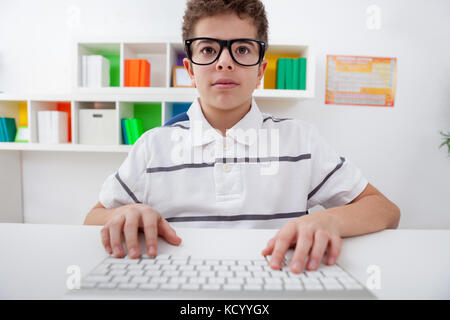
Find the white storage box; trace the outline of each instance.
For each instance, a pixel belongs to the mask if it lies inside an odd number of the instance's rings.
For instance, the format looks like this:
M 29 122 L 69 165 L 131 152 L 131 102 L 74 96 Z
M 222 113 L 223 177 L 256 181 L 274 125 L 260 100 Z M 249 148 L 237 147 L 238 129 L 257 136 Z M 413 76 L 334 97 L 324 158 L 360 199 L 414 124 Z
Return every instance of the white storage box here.
M 116 109 L 79 109 L 79 143 L 82 144 L 105 145 L 114 145 L 118 143 L 118 139 L 116 119 Z

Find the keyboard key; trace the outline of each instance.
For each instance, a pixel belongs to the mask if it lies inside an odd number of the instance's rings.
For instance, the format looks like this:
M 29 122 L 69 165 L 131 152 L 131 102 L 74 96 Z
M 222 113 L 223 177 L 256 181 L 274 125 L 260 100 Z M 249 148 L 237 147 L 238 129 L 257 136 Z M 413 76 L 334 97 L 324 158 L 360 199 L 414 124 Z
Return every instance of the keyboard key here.
M 179 284 L 173 283 L 165 283 L 160 285 L 160 289 L 165 290 L 177 290 L 179 288 Z
M 335 283 L 325 283 L 323 284 L 326 290 L 331 290 L 329 291 L 336 290 L 344 290 L 344 287 L 341 285 L 337 283 L 333 284 Z
M 212 270 L 211 267 L 212 266 L 206 265 L 197 265 L 195 269 L 198 271 L 208 271 Z
M 266 278 L 265 281 L 265 283 L 270 284 L 281 284 L 284 282 L 280 279 L 282 278 Z
M 251 291 L 259 291 L 263 289 L 261 288 L 263 288 L 261 284 L 247 284 L 243 286 L 244 290 Z
M 217 276 L 220 277 L 233 277 L 233 272 L 229 271 L 219 271 L 218 273 L 217 271 Z
M 168 260 L 170 257 L 170 255 L 166 254 L 159 254 L 154 258 L 157 260 Z
M 144 275 L 147 276 L 153 277 L 157 277 L 161 276 L 162 272 L 163 271 L 157 271 L 149 270 L 151 271 L 146 271 Z
M 178 270 L 183 271 L 192 271 L 194 270 L 194 266 L 192 265 L 182 265 L 184 266 L 180 266 L 179 265 Z
M 245 282 L 246 281 L 242 278 L 227 278 L 227 283 L 230 284 L 244 284 Z
M 304 284 L 305 291 L 306 290 L 316 291 L 320 291 L 324 290 L 323 286 L 320 284 L 313 284 L 308 283 Z
M 265 290 L 272 291 L 279 291 L 283 290 L 283 288 L 281 284 L 265 284 L 264 287 Z
M 191 278 L 189 279 L 189 283 L 202 284 L 206 283 L 206 278 L 204 277 L 198 277 L 194 278 Z
M 112 280 L 111 278 L 111 282 L 126 283 L 128 283 L 131 277 L 127 275 L 125 276 L 114 276 Z
M 238 272 L 234 272 L 236 273 L 236 277 L 251 277 L 251 272 L 247 271 L 236 271 Z
M 120 290 L 133 290 L 137 288 L 138 284 L 136 283 L 118 283 L 120 284 L 116 287 Z
M 286 291 L 300 291 L 304 290 L 303 285 L 299 284 L 301 283 L 295 284 L 294 284 L 288 283 L 290 284 L 285 284 L 284 288 L 285 288 Z
M 200 286 L 199 284 L 195 284 L 190 283 L 186 284 L 182 284 L 181 287 L 182 290 L 199 290 Z
M 160 266 L 158 265 L 145 265 L 144 270 L 151 271 L 149 270 L 153 271 L 156 271 L 160 269 Z
M 222 286 L 225 291 L 237 291 L 241 290 L 241 285 L 237 284 L 226 284 Z
M 150 280 L 151 283 L 156 283 L 163 284 L 168 282 L 169 278 L 167 277 L 154 277 L 150 278 Z
M 179 275 L 181 273 L 178 271 L 164 271 L 162 274 L 162 276 L 169 277 L 174 277 Z
M 178 270 L 178 266 L 176 265 L 162 265 L 160 269 L 162 271 L 173 271 Z
M 172 277 L 171 279 L 170 277 L 169 283 L 175 283 L 182 284 L 187 283 L 188 279 L 187 277 Z
M 205 263 L 207 265 L 215 266 L 220 264 L 220 261 L 218 260 L 206 260 Z
M 147 276 L 134 276 L 131 280 L 130 282 L 133 283 L 144 283 L 149 282 L 147 281 L 151 278 Z
M 213 291 L 219 290 L 221 289 L 221 285 L 219 284 L 204 284 L 202 287 L 204 290 Z
M 234 260 L 222 260 L 222 265 L 224 265 L 231 266 L 236 265 L 236 261 Z
M 116 270 L 111 270 L 109 274 L 111 276 L 122 276 L 126 274 L 128 272 L 124 269 L 114 269 Z
M 182 276 L 191 277 L 196 277 L 198 272 L 196 271 L 182 271 L 181 274 Z
M 98 286 L 99 289 L 106 289 L 110 290 L 115 288 L 117 285 L 117 283 L 107 282 L 109 283 L 100 283 Z
M 261 286 L 264 282 L 263 278 L 258 278 L 246 277 L 245 280 L 247 284 L 261 284 Z
M 94 275 L 90 275 L 83 279 L 87 282 L 108 282 L 111 278 L 111 276 Z
M 225 278 L 221 277 L 215 277 L 211 278 L 208 278 L 208 283 L 213 284 L 225 284 L 226 281 Z
M 127 264 L 122 264 L 123 263 L 119 264 L 111 264 L 110 269 L 112 270 L 116 270 L 118 269 L 123 270 L 127 268 Z
M 144 270 L 131 270 L 129 271 L 128 271 L 127 275 L 132 276 L 140 276 L 144 275 Z
M 363 290 L 363 288 L 360 284 L 356 283 L 345 283 L 343 284 L 345 288 L 345 289 L 350 290 Z
M 156 290 L 158 288 L 159 284 L 155 283 L 142 283 L 139 285 L 139 289 L 144 290 Z

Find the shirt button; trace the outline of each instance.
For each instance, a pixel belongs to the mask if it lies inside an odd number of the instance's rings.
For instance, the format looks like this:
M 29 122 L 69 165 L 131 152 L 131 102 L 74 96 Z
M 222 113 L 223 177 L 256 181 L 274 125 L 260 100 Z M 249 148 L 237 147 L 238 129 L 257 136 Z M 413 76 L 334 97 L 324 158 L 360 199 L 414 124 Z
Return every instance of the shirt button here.
M 228 150 L 228 144 L 226 143 L 225 142 L 223 146 L 224 150 Z
M 223 169 L 223 171 L 228 173 L 229 171 L 230 173 L 231 169 L 230 165 L 226 164 L 224 164 Z

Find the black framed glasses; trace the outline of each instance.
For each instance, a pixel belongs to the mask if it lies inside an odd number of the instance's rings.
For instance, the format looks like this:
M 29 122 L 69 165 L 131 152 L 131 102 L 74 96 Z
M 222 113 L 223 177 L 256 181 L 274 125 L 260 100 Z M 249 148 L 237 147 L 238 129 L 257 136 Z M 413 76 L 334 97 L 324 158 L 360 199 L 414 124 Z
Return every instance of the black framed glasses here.
M 233 60 L 238 64 L 244 66 L 253 66 L 259 64 L 265 55 L 266 45 L 265 41 L 255 39 L 243 38 L 228 40 L 223 40 L 205 37 L 198 37 L 185 40 L 185 49 L 188 57 L 191 62 L 198 65 L 209 65 L 217 61 L 221 54 L 224 47 L 226 46 Z

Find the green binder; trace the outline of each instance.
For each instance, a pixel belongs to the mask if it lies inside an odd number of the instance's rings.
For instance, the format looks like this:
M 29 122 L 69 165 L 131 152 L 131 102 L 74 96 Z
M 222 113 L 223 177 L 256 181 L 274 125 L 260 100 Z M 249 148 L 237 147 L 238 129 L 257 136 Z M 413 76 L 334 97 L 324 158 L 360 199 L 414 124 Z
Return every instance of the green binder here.
M 290 90 L 294 89 L 293 80 L 294 71 L 293 68 L 293 59 L 291 58 L 287 58 L 286 61 L 286 78 L 285 89 L 289 89 Z
M 127 139 L 126 139 L 129 145 L 132 145 L 133 143 L 131 132 L 131 128 L 130 121 L 132 119 L 125 119 L 125 131 Z
M 302 90 L 306 90 L 306 78 L 307 58 L 299 58 L 299 67 L 300 71 L 299 84 L 299 89 Z
M 300 63 L 299 59 L 293 59 L 293 89 L 297 90 L 298 88 L 299 90 L 300 85 L 299 81 L 300 75 L 299 69 L 300 69 L 299 65 Z
M 285 84 L 286 72 L 286 59 L 288 58 L 279 58 L 277 61 L 276 83 L 276 89 L 284 89 L 286 88 Z

